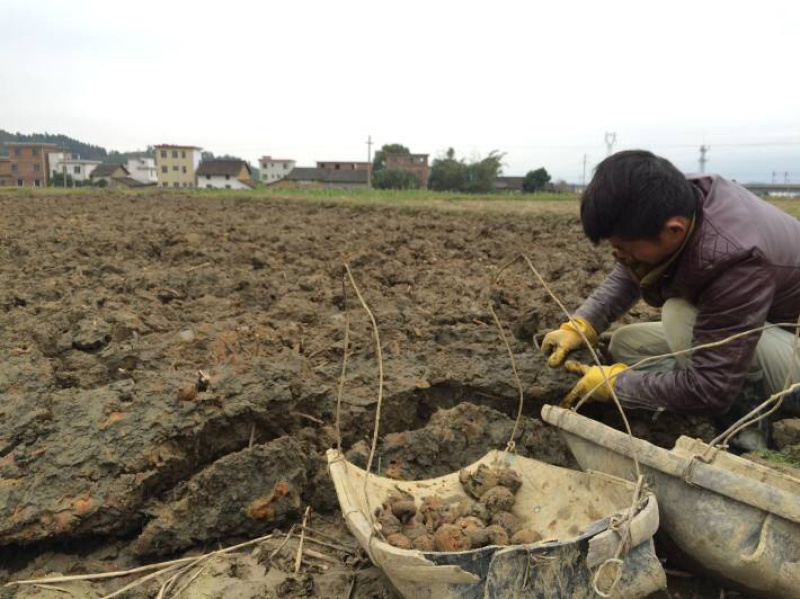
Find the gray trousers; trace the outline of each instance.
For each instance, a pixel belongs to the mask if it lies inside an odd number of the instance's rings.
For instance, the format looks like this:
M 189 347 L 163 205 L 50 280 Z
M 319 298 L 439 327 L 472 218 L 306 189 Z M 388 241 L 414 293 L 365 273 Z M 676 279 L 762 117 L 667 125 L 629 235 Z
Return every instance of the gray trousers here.
M 630 365 L 644 358 L 689 349 L 692 345 L 693 330 L 698 311 L 696 307 L 682 299 L 673 298 L 666 301 L 662 309 L 662 322 L 639 323 L 624 326 L 615 331 L 611 339 L 610 350 L 614 360 Z M 749 374 L 750 378 L 762 378 L 765 389 L 770 395 L 783 389 L 792 364 L 793 348 L 795 335 L 787 330 L 776 328 L 763 331 L 758 342 Z M 679 356 L 662 359 L 640 368 L 645 371 L 662 371 L 687 367 L 691 359 L 691 352 Z M 800 382 L 800 355 L 794 357 L 791 383 Z M 794 412 L 800 409 L 800 395 L 796 391 L 789 401 L 785 400 L 783 405 L 792 404 L 789 411 Z

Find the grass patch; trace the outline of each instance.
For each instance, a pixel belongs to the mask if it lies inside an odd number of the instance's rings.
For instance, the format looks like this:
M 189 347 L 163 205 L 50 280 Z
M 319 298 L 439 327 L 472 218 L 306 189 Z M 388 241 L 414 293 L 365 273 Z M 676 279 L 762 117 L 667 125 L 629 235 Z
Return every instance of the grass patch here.
M 383 206 L 414 210 L 432 209 L 452 212 L 499 213 L 531 215 L 544 213 L 573 215 L 577 216 L 579 212 L 579 195 L 570 193 L 553 193 L 517 194 L 509 193 L 471 194 L 439 192 L 428 190 L 384 190 L 361 188 L 339 188 L 267 187 L 261 186 L 251 190 L 243 190 L 148 188 L 140 189 L 66 188 L 0 188 L 0 198 L 45 196 L 58 197 L 95 197 L 110 194 L 128 195 L 133 197 L 154 195 L 207 198 L 251 198 L 269 201 L 291 201 L 358 206 Z M 796 218 L 800 219 L 800 198 L 767 199 L 773 204 Z
M 764 449 L 755 452 L 755 455 L 764 460 L 770 462 L 790 466 L 796 468 L 800 468 L 800 460 L 781 452 L 773 450 Z

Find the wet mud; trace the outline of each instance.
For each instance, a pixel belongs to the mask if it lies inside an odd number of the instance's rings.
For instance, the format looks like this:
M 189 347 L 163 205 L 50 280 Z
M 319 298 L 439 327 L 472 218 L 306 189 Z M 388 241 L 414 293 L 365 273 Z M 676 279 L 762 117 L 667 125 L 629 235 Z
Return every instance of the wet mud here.
M 378 373 L 372 328 L 351 287 L 343 293 L 343 261 L 347 261 L 378 324 L 384 363 L 383 405 L 376 465 L 385 476 L 409 479 L 436 476 L 464 467 L 490 449 L 506 447 L 517 414 L 518 395 L 510 362 L 487 305 L 491 300 L 510 340 L 526 399 L 514 442 L 516 452 L 567 468 L 575 464 L 558 435 L 537 419 L 542 404 L 559 402 L 575 381 L 574 375 L 547 368 L 531 337 L 557 326 L 564 316 L 547 294 L 519 264 L 507 270 L 494 290 L 489 283 L 500 266 L 524 250 L 567 306 L 574 310 L 613 266 L 610 254 L 587 243 L 572 210 L 531 216 L 466 214 L 176 194 L 95 193 L 64 197 L 11 193 L 1 196 L 0 270 L 0 582 L 27 577 L 123 569 L 192 552 L 209 551 L 298 523 L 306 507 L 339 538 L 346 538 L 323 452 L 336 444 L 336 397 L 344 346 L 345 317 L 352 327 L 340 427 L 343 447 L 354 462 L 365 462 L 377 405 Z M 197 579 L 197 597 L 345 596 L 352 583 L 353 562 L 297 575 L 277 557 L 266 567 L 246 553 L 233 559 L 214 559 Z M 634 433 L 668 447 L 681 433 L 708 438 L 715 430 L 704 420 L 633 414 Z M 352 597 L 394 596 L 377 570 L 360 568 Z M 57 591 L 0 590 L 0 597 L 56 597 Z M 590 406 L 587 413 L 619 427 L 619 418 L 605 407 Z M 654 311 L 638 305 L 624 322 L 653 319 Z M 103 596 L 99 585 L 74 583 L 80 596 Z M 158 588 L 142 586 L 129 596 L 153 597 Z

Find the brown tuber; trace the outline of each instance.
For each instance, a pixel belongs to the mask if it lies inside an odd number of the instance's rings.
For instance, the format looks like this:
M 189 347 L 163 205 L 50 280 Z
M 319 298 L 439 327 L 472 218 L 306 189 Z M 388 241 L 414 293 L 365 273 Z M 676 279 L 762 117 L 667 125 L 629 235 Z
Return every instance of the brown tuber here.
M 511 539 L 512 544 L 532 544 L 542 540 L 542 535 L 535 531 L 529 528 L 523 528 L 513 535 Z
M 424 498 L 420 507 L 420 511 L 424 523 L 427 529 L 429 534 L 433 534 L 442 525 L 446 523 L 452 523 L 453 520 L 451 511 L 441 498 L 435 495 Z
M 470 541 L 471 548 L 475 549 L 484 547 L 490 544 L 490 534 L 487 528 L 481 527 L 469 527 L 464 530 Z
M 382 533 L 386 537 L 401 531 L 401 523 L 390 511 L 383 511 L 378 518 Z
M 455 520 L 454 524 L 459 527 L 463 529 L 470 528 L 481 528 L 485 527 L 485 523 L 478 518 L 467 516 L 469 517 L 462 517 Z
M 410 539 L 401 533 L 395 533 L 386 537 L 387 542 L 391 545 L 403 549 L 412 549 L 413 545 Z
M 435 547 L 437 551 L 446 552 L 455 552 L 466 551 L 471 548 L 470 540 L 466 533 L 458 526 L 451 524 L 443 524 L 434 534 Z
M 460 552 L 492 545 L 503 546 L 508 545 L 510 539 L 519 544 L 533 543 L 541 539 L 540 535 L 522 525 L 520 518 L 511 512 L 516 501 L 515 494 L 523 483 L 517 471 L 506 468 L 490 468 L 482 464 L 473 471 L 462 470 L 458 477 L 468 495 L 480 500 L 463 499 L 457 502 L 447 503 L 438 495 L 430 495 L 423 498 L 418 508 L 411 493 L 397 489 L 392 491 L 376 514 L 385 538 L 393 546 L 404 549 L 415 549 L 421 551 Z
M 502 468 L 497 470 L 498 484 L 507 488 L 515 495 L 523 483 L 519 475 L 514 469 Z
M 471 505 L 467 515 L 475 517 L 481 520 L 481 521 L 488 522 L 490 518 L 489 512 L 486 508 L 486 506 L 479 502 L 475 502 L 471 504 Z
M 424 525 L 419 522 L 413 521 L 408 524 L 403 526 L 402 533 L 406 536 L 413 542 L 418 538 L 426 535 L 428 531 Z
M 508 545 L 509 538 L 505 530 L 502 526 L 496 525 L 492 525 L 486 528 L 489 535 L 490 544 L 495 545 Z
M 435 551 L 435 544 L 434 537 L 430 535 L 426 534 L 413 540 L 413 547 L 418 550 L 428 552 Z
M 391 513 L 402 522 L 407 524 L 416 515 L 417 509 L 413 500 L 404 500 L 400 501 L 397 501 L 391 504 Z
M 459 479 L 465 491 L 472 497 L 479 500 L 486 492 L 498 484 L 498 477 L 495 472 L 484 464 L 480 464 L 474 471 L 470 472 L 466 470 L 459 471 Z
M 497 486 L 490 489 L 481 497 L 481 501 L 486 507 L 490 514 L 494 514 L 501 511 L 510 511 L 513 507 L 515 503 L 515 499 L 514 495 L 507 487 Z
M 500 511 L 492 515 L 491 523 L 502 526 L 506 531 L 509 537 L 512 537 L 519 529 L 521 525 L 520 519 L 515 515 L 508 511 Z

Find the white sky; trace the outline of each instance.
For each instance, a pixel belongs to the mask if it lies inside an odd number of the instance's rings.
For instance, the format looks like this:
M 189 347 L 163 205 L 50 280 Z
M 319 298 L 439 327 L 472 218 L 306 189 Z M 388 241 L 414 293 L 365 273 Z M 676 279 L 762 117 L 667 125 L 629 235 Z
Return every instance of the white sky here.
M 774 170 L 800 182 L 800 3 L 795 1 L 578 1 L 364 0 L 214 1 L 0 0 L 0 127 L 13 132 L 59 132 L 112 149 L 133 151 L 158 142 L 196 144 L 219 154 L 236 154 L 254 162 L 260 155 L 294 158 L 303 166 L 318 160 L 365 160 L 367 135 L 379 144 L 397 142 L 434 156 L 453 146 L 459 155 L 482 156 L 494 149 L 506 151 L 505 174 L 518 175 L 543 165 L 556 177 L 580 182 L 584 153 L 590 168 L 605 155 L 604 131 L 617 131 L 617 149 L 644 147 L 669 157 L 682 169 L 696 171 L 699 144 L 711 145 L 707 170 L 740 180 L 770 181 Z

